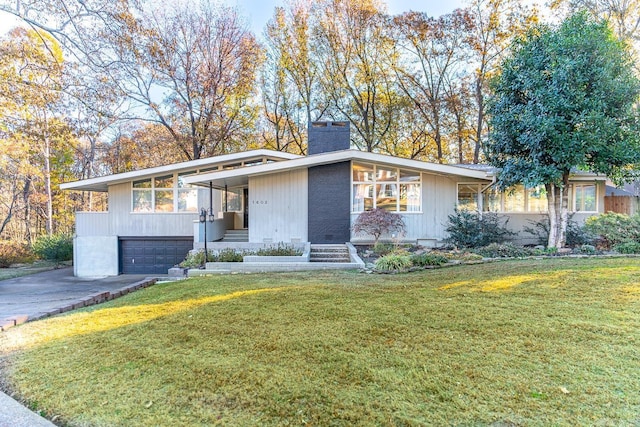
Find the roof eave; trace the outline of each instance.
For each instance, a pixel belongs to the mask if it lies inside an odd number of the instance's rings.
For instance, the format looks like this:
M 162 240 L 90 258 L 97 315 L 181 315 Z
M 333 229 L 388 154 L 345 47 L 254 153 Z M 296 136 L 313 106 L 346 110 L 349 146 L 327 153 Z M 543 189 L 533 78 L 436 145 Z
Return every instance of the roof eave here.
M 264 149 L 259 149 L 239 153 L 235 153 L 222 155 L 172 164 L 126 172 L 111 175 L 64 183 L 59 186 L 63 190 L 92 191 L 107 192 L 110 185 L 115 185 L 131 181 L 135 179 L 142 179 L 165 173 L 185 172 L 195 168 L 236 161 L 259 156 L 278 158 L 283 161 L 296 159 L 302 157 L 299 155 Z
M 253 176 L 264 175 L 327 164 L 331 164 L 346 161 L 358 161 L 392 165 L 398 167 L 417 170 L 427 173 L 441 174 L 486 180 L 492 180 L 484 171 L 472 170 L 456 166 L 436 164 L 411 159 L 407 159 L 380 154 L 353 150 L 343 150 L 313 155 L 285 161 L 225 171 L 217 171 L 184 178 L 186 183 L 195 185 L 208 186 L 210 182 L 221 182 L 225 179 L 234 178 L 242 176 Z

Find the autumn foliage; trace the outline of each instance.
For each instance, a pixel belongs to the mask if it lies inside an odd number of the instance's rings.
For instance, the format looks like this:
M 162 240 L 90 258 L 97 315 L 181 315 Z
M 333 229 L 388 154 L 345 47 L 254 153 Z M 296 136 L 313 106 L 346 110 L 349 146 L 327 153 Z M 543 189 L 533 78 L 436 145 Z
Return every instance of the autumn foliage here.
M 383 234 L 402 233 L 405 231 L 405 224 L 401 216 L 390 212 L 381 208 L 378 208 L 363 212 L 357 218 L 353 227 L 353 232 L 356 234 L 361 234 L 373 236 L 376 244 Z

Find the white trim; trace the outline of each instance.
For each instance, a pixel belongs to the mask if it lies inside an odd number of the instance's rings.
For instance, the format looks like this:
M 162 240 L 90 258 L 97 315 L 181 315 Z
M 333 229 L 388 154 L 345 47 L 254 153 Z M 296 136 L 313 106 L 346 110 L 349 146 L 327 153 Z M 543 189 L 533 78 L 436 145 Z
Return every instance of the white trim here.
M 369 163 L 374 163 L 378 165 L 387 165 L 404 169 L 412 169 L 422 173 L 426 172 L 480 179 L 488 181 L 492 179 L 485 171 L 479 171 L 456 166 L 438 164 L 374 153 L 352 150 L 344 150 L 333 152 L 325 153 L 278 162 L 238 169 L 201 174 L 184 179 L 186 183 L 208 187 L 210 180 L 217 188 L 226 185 L 241 185 L 242 180 L 249 176 L 270 174 L 288 170 L 313 167 L 313 166 L 350 161 Z
M 105 192 L 108 190 L 108 186 L 134 180 L 143 179 L 157 175 L 194 171 L 200 168 L 213 166 L 218 164 L 241 161 L 245 159 L 263 157 L 284 160 L 294 160 L 302 156 L 277 151 L 262 149 L 216 156 L 212 157 L 139 170 L 110 175 L 60 184 L 60 189 L 67 190 L 98 191 Z
M 573 183 L 570 185 L 571 189 L 571 208 L 572 208 L 571 212 L 576 213 L 582 213 L 591 214 L 599 212 L 599 200 L 600 192 L 599 187 L 596 182 L 586 183 L 581 182 L 579 183 Z M 576 210 L 576 206 L 577 196 L 576 187 L 585 187 L 588 186 L 593 186 L 595 189 L 595 210 L 591 211 L 592 210 L 582 210 L 580 211 Z
M 418 170 L 387 165 L 380 165 L 376 163 L 353 161 L 350 162 L 350 175 L 351 181 L 350 196 L 351 214 L 358 214 L 366 211 L 365 209 L 358 211 L 353 210 L 354 204 L 354 185 L 371 185 L 373 188 L 373 209 L 377 209 L 378 197 L 376 186 L 386 184 L 392 184 L 397 186 L 396 210 L 388 211 L 400 214 L 407 213 L 412 214 L 421 213 L 423 208 L 422 187 L 422 172 Z M 400 189 L 402 185 L 418 185 L 420 197 L 419 204 L 419 211 L 403 211 L 399 210 L 400 204 Z M 354 181 L 354 164 L 364 165 L 362 166 L 370 167 L 373 172 L 372 181 Z M 377 181 L 377 172 L 379 168 L 382 168 L 395 171 L 396 175 L 395 181 Z M 401 171 L 407 171 L 415 174 L 419 177 L 417 182 L 411 181 L 405 182 L 401 181 Z
M 491 184 L 486 185 L 483 189 L 483 183 L 475 181 L 476 182 L 461 181 L 456 183 L 456 209 L 459 209 L 460 206 L 459 201 L 459 187 L 462 185 L 472 186 L 476 186 L 477 190 L 476 195 L 477 200 L 476 201 L 476 210 L 479 212 L 483 212 L 484 206 L 484 192 Z
M 192 191 L 196 192 L 196 198 L 198 190 L 196 187 L 179 187 L 179 178 L 182 174 L 179 172 L 173 172 L 172 174 L 166 173 L 134 180 L 129 182 L 130 190 L 130 213 L 134 215 L 143 214 L 193 214 L 198 212 L 197 207 L 195 211 L 179 211 L 180 191 Z M 172 191 L 173 209 L 171 212 L 161 211 L 156 211 L 156 191 Z M 134 200 L 137 191 L 151 191 L 150 210 L 148 211 L 135 211 Z M 155 182 L 157 178 L 168 177 L 170 175 L 173 183 L 171 188 L 157 188 Z M 138 181 L 150 181 L 152 185 L 148 188 L 135 188 L 134 183 Z

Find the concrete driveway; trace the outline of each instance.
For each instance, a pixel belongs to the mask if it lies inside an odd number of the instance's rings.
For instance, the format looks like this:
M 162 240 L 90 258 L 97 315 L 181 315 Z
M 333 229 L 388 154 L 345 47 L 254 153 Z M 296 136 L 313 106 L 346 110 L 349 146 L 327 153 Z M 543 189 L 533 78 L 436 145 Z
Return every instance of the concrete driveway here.
M 91 295 L 101 292 L 115 291 L 133 283 L 139 282 L 149 276 L 146 275 L 124 275 L 91 279 L 73 277 L 73 268 L 69 267 L 56 270 L 47 271 L 17 278 L 0 281 L 0 319 L 16 316 L 27 316 L 32 319 L 59 308 L 66 307 Z
M 0 320 L 10 318 L 22 318 L 23 320 L 37 318 L 44 314 L 82 301 L 91 295 L 104 292 L 114 292 L 146 279 L 146 275 L 123 275 L 111 277 L 91 279 L 81 279 L 73 276 L 73 267 L 43 272 L 17 278 L 0 281 Z M 0 427 L 8 426 L 17 427 L 55 427 L 53 423 L 32 412 L 1 391 L 0 392 Z

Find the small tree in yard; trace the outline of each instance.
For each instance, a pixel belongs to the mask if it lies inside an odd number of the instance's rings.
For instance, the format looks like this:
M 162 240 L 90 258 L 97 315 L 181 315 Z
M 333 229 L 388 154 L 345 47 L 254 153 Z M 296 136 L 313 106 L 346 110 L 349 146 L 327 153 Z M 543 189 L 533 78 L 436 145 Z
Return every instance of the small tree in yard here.
M 489 103 L 490 132 L 485 151 L 488 161 L 500 169 L 497 181 L 498 186 L 504 189 L 520 183 L 528 187 L 544 185 L 547 193 L 550 224 L 548 239 L 548 247 L 562 247 L 565 243 L 568 218 L 568 183 L 571 172 L 576 169 L 604 174 L 618 182 L 633 178 L 630 173 L 640 160 L 639 130 L 636 104 L 640 90 L 640 82 L 634 74 L 630 53 L 625 45 L 614 37 L 606 22 L 593 22 L 582 12 L 568 18 L 555 30 L 545 26 L 534 27 L 526 36 L 514 43 L 511 56 L 503 64 L 501 73 L 492 83 L 494 94 Z
M 401 216 L 390 212 L 381 208 L 377 208 L 368 211 L 362 212 L 355 221 L 353 228 L 354 234 L 364 234 L 373 236 L 376 244 L 382 235 L 396 232 L 402 234 L 405 230 L 405 225 Z

